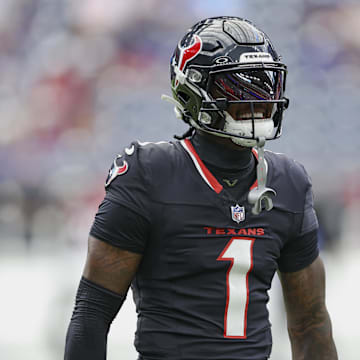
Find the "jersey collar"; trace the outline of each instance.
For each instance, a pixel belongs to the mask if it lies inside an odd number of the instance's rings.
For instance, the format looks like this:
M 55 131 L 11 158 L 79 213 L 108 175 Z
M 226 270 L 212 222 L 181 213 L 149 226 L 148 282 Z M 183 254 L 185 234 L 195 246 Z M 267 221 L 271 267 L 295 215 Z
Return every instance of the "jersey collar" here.
M 200 158 L 195 149 L 188 138 L 180 141 L 181 144 L 190 156 L 196 168 L 200 175 L 210 188 L 219 194 L 223 189 L 223 187 L 209 170 Z M 250 188 L 250 190 L 258 186 L 257 179 Z M 252 149 L 252 153 L 253 153 L 256 159 L 258 159 L 258 155 L 255 149 Z

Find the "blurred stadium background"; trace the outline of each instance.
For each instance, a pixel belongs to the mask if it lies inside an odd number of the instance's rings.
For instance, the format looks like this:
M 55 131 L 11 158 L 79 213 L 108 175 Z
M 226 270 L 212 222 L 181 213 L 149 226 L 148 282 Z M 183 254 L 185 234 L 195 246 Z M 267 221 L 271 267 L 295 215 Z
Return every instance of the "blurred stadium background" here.
M 360 2 L 344 0 L 194 0 L 172 1 L 150 0 L 125 1 L 113 0 L 0 0 L 0 285 L 0 358 L 5 360 L 24 359 L 49 360 L 62 359 L 66 329 L 71 315 L 75 293 L 85 259 L 87 234 L 99 202 L 103 196 L 103 182 L 114 155 L 133 140 L 152 141 L 171 139 L 172 135 L 182 133 L 187 127 L 173 116 L 172 107 L 160 100 L 161 93 L 169 93 L 168 66 L 172 51 L 186 29 L 201 18 L 220 15 L 234 15 L 249 18 L 270 35 L 289 68 L 287 93 L 292 103 L 285 115 L 283 138 L 267 145 L 272 150 L 286 153 L 303 163 L 313 179 L 317 212 L 320 220 L 322 254 L 327 267 L 327 299 L 340 359 L 354 360 L 359 358 L 359 274 L 360 166 L 359 162 Z M 135 327 L 134 308 L 129 294 L 127 302 L 113 324 L 109 340 L 108 359 L 136 359 L 132 344 Z M 270 304 L 274 343 L 272 360 L 289 360 L 290 351 L 279 283 L 275 278 Z

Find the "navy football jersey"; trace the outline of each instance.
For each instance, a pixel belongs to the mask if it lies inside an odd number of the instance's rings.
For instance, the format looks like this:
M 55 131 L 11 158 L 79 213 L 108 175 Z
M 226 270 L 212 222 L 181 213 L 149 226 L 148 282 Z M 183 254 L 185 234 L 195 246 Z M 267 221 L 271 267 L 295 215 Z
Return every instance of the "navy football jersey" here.
M 282 271 L 297 271 L 309 265 L 318 255 L 316 232 L 318 226 L 312 203 L 311 183 L 303 167 L 285 156 L 266 151 L 265 156 L 268 173 L 267 186 L 275 190 L 277 194 L 273 199 L 274 208 L 254 216 L 247 200 L 248 191 L 235 199 L 223 187 L 200 159 L 190 140 L 181 141 L 154 143 L 133 143 L 118 156 L 110 170 L 106 184 L 106 196 L 95 219 L 91 234 L 118 247 L 143 254 L 143 259 L 132 283 L 132 287 L 138 315 L 135 345 L 142 359 L 225 360 L 263 360 L 270 356 L 272 340 L 267 308 L 268 294 L 274 274 L 278 268 Z

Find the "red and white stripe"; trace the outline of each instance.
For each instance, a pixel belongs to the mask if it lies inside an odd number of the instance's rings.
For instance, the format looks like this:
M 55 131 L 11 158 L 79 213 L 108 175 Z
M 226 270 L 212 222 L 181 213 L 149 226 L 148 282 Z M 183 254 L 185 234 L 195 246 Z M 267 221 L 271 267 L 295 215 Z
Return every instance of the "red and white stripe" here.
M 207 168 L 198 155 L 195 150 L 189 139 L 184 139 L 186 140 L 181 140 L 181 144 L 190 156 L 196 168 L 203 179 L 208 185 L 211 189 L 213 189 L 216 193 L 220 193 L 222 191 L 223 187 L 211 173 Z
M 203 179 L 208 185 L 212 189 L 217 193 L 220 193 L 223 189 L 223 187 L 212 174 L 207 168 L 200 158 L 189 139 L 185 139 L 180 141 L 181 144 L 190 156 L 196 168 Z M 259 185 L 257 179 L 250 188 L 250 190 L 254 189 Z M 258 153 L 253 147 L 252 152 L 256 159 L 258 159 Z M 266 160 L 265 159 L 266 172 L 268 167 Z

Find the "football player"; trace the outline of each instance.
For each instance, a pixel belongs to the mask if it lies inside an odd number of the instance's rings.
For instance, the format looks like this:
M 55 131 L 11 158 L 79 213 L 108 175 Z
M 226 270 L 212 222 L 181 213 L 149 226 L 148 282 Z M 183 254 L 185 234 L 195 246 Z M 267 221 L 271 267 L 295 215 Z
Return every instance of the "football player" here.
M 279 273 L 284 295 L 293 360 L 337 360 L 329 316 L 325 304 L 325 274 L 318 248 L 318 223 L 313 207 L 311 182 L 303 166 L 283 155 L 264 150 L 264 143 L 281 135 L 283 114 L 289 103 L 284 95 L 287 70 L 267 35 L 248 21 L 237 17 L 217 17 L 203 20 L 192 27 L 179 42 L 171 59 L 171 86 L 173 97 L 162 97 L 174 103 L 176 115 L 189 125 L 189 131 L 172 142 L 148 143 L 132 142 L 114 160 L 106 181 L 106 196 L 100 205 L 90 232 L 87 259 L 76 297 L 76 304 L 67 334 L 65 360 L 97 360 L 106 358 L 106 341 L 111 322 L 118 312 L 131 285 L 138 315 L 135 345 L 141 360 L 264 360 L 270 357 L 272 342 L 267 306 L 269 289 L 275 272 Z

